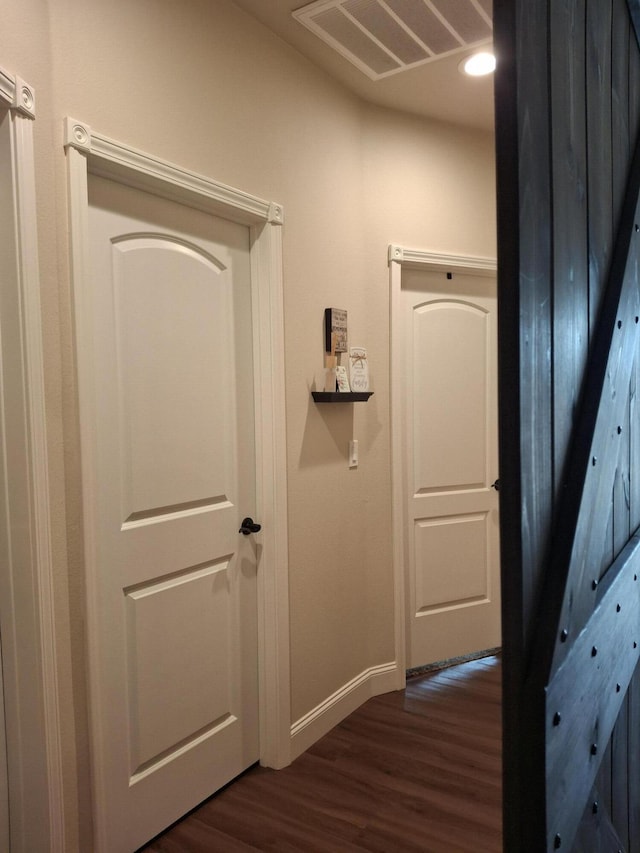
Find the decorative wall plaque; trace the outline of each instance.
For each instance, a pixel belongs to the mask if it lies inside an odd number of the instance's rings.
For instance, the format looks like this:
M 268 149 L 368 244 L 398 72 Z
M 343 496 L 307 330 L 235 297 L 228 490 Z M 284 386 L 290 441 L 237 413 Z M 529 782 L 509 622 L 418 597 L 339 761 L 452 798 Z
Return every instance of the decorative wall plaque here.
M 339 353 L 347 352 L 347 311 L 342 309 L 330 308 L 325 308 L 325 351 Z M 335 350 L 332 346 L 332 333 L 335 334 Z
M 355 392 L 369 391 L 369 372 L 366 349 L 362 347 L 351 347 L 349 350 L 349 374 L 351 390 Z

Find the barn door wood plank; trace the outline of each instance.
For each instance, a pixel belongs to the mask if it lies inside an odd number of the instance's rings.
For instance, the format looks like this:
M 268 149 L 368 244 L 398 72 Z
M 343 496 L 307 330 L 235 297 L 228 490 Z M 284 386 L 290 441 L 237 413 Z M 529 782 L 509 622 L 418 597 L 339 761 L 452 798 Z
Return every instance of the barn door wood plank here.
M 612 196 L 613 222 L 616 227 L 623 201 L 630 152 L 636 138 L 631 129 L 630 80 L 631 54 L 639 55 L 637 45 L 631 43 L 632 29 L 625 0 L 613 0 L 612 61 Z M 610 746 L 611 765 L 608 769 L 611 788 L 610 816 L 620 841 L 620 849 L 630 850 L 629 763 L 628 759 L 629 739 L 629 684 L 611 735 Z M 631 530 L 630 504 L 631 470 L 631 435 L 633 428 L 631 417 L 631 388 L 635 383 L 636 352 L 634 354 L 618 457 L 612 499 L 613 525 L 613 556 L 619 554 Z
M 628 92 L 629 106 L 629 136 L 630 144 L 640 136 L 640 47 L 632 20 L 629 36 L 629 72 L 628 76 L 629 84 Z M 636 529 L 640 524 L 640 430 L 633 426 L 630 430 L 630 496 L 630 529 Z M 640 416 L 640 401 L 637 396 L 640 391 L 640 353 L 636 353 L 635 361 L 629 390 L 630 408 L 630 421 L 632 425 L 638 424 Z
M 636 39 L 640 44 L 640 0 L 627 0 L 628 11 L 634 32 L 635 32 Z
M 630 156 L 635 139 L 630 139 L 629 112 L 629 60 L 631 25 L 626 0 L 613 0 L 613 13 L 611 43 L 612 47 L 611 93 L 612 206 L 613 226 L 617 228 L 624 200 Z M 618 457 L 612 495 L 613 530 L 611 559 L 618 555 L 631 534 L 629 511 L 630 502 L 629 489 L 630 478 L 629 465 L 630 435 L 631 428 L 629 398 L 627 388 L 618 389 L 618 393 L 627 392 L 625 412 L 620 427 Z M 634 367 L 632 362 L 630 375 L 632 380 Z
M 589 292 L 590 336 L 595 328 L 611 256 L 613 233 L 611 190 L 612 155 L 611 150 L 611 42 L 612 10 L 610 0 L 602 2 L 587 2 L 586 46 L 586 89 L 588 165 L 587 189 L 589 201 L 588 236 L 589 248 Z
M 630 138 L 629 117 L 629 63 L 631 23 L 626 0 L 613 0 L 613 15 L 611 37 L 611 125 L 612 175 L 612 227 L 616 229 L 624 199 L 628 165 L 636 137 Z
M 612 791 L 612 763 L 613 759 L 612 754 L 612 745 L 610 741 L 607 747 L 596 777 L 595 787 L 599 793 L 595 800 L 598 802 L 598 813 L 610 816 L 613 810 Z M 587 809 L 583 818 L 583 822 L 588 811 Z M 582 827 L 582 823 L 578 833 L 580 834 Z
M 518 510 L 518 527 L 523 537 L 520 558 L 524 564 L 523 576 L 527 581 L 521 591 L 531 623 L 523 626 L 522 642 L 528 642 L 534 625 L 533 604 L 536 592 L 533 580 L 544 564 L 545 546 L 551 526 L 553 495 L 553 426 L 549 414 L 552 407 L 552 389 L 548 381 L 548 353 L 552 347 L 552 282 L 550 258 L 551 241 L 547 223 L 551 220 L 552 202 L 550 188 L 551 163 L 548 154 L 549 127 L 537 105 L 545 103 L 548 97 L 547 69 L 536 50 L 536 41 L 529 36 L 548 27 L 548 13 L 543 4 L 529 3 L 522 10 L 522 19 L 517 22 L 518 51 L 522 66 L 521 89 L 526 89 L 527 107 L 538 120 L 521 122 L 517 149 L 520 153 L 521 172 L 520 219 L 521 246 L 518 260 L 519 274 L 528 286 L 520 290 L 517 310 L 529 333 L 518 344 L 519 383 L 536 389 L 535 398 L 523 400 L 520 412 L 520 440 L 528 453 L 518 453 L 518 467 L 523 480 L 538 481 L 539 488 L 522 494 L 522 505 Z M 527 74 L 526 68 L 536 71 Z
M 587 800 L 640 655 L 640 531 L 630 539 L 603 582 L 598 603 L 591 617 L 547 688 L 546 701 L 547 850 L 569 849 L 578 827 Z
M 640 50 L 634 29 L 632 26 L 629 38 L 629 138 L 631 143 L 640 136 Z M 640 430 L 634 427 L 630 431 L 630 528 L 633 530 L 640 526 Z M 640 412 L 640 401 L 637 396 L 640 391 L 640 354 L 636 353 L 629 394 L 630 400 L 630 416 L 631 424 L 639 424 Z
M 632 143 L 637 138 L 640 131 L 640 48 L 633 24 L 631 25 L 629 37 L 629 137 Z
M 619 711 L 611 737 L 612 769 L 611 781 L 612 791 L 611 819 L 620 840 L 622 849 L 629 850 L 629 816 L 630 812 L 628 790 L 628 759 L 629 737 L 628 725 L 629 691 L 627 690 Z
M 612 33 L 612 140 L 613 166 L 612 179 L 614 224 L 620 206 L 628 153 L 638 135 L 638 64 L 640 57 L 635 33 L 625 12 L 625 0 L 613 0 L 614 26 Z M 600 787 L 603 783 L 603 771 L 607 773 L 610 792 L 610 815 L 621 841 L 620 849 L 634 850 L 631 833 L 633 802 L 631 792 L 633 767 L 630 762 L 631 702 L 634 686 L 632 680 L 612 733 L 608 751 L 610 766 L 599 771 L 597 783 Z M 638 357 L 636 352 L 628 395 L 628 427 L 622 432 L 622 438 L 627 434 L 629 439 L 621 444 L 612 499 L 613 519 L 613 550 L 616 555 L 624 541 L 628 522 L 630 530 L 638 525 L 632 505 L 640 487 L 638 480 L 640 468 L 634 454 L 634 438 L 638 430 L 634 428 L 636 374 Z
M 640 763 L 639 759 L 640 753 L 640 672 L 637 667 L 628 692 L 629 702 L 629 715 L 628 764 L 628 771 L 627 775 L 628 783 L 629 822 L 629 851 L 640 850 Z
M 536 620 L 535 606 L 540 591 L 551 524 L 553 489 L 552 389 L 549 380 L 549 363 L 543 353 L 551 351 L 552 329 L 551 269 L 549 224 L 552 219 L 548 101 L 548 61 L 541 49 L 550 27 L 548 3 L 494 0 L 494 38 L 500 65 L 496 77 L 496 148 L 498 168 L 499 300 L 500 472 L 506 493 L 501 492 L 501 564 L 518 568 L 502 574 L 503 689 L 504 751 L 504 848 L 520 852 L 531 822 L 527 815 L 544 813 L 544 793 L 539 783 L 532 787 L 530 780 L 544 778 L 544 744 L 541 730 L 533 727 L 525 718 L 532 709 L 521 697 Z M 544 828 L 537 826 L 531 843 L 535 845 Z M 531 737 L 526 749 L 520 735 L 525 730 Z M 527 486 L 532 482 L 540 486 L 534 490 Z
M 562 369 L 554 369 L 553 402 L 554 464 L 554 482 L 556 494 L 560 491 L 573 422 L 578 405 L 587 357 L 589 335 L 587 161 L 586 127 L 585 52 L 586 0 L 564 0 L 556 6 L 556 12 L 549 35 L 552 66 L 558 71 L 551 81 L 551 116 L 562 116 L 565 120 L 552 122 L 552 174 L 554 198 L 553 237 L 553 282 L 554 286 L 553 335 L 553 362 Z

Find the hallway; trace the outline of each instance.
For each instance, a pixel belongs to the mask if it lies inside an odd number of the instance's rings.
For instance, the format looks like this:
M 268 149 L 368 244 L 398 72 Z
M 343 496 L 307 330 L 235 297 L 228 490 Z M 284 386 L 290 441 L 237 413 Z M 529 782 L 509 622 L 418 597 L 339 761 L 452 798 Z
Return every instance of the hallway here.
M 258 850 L 282 853 L 344 853 L 368 851 L 394 853 L 500 853 L 502 847 L 501 818 L 501 670 L 499 657 L 492 656 L 409 679 L 406 691 L 387 694 L 369 700 L 287 768 L 278 772 L 255 766 L 143 849 L 147 853 L 238 853 Z

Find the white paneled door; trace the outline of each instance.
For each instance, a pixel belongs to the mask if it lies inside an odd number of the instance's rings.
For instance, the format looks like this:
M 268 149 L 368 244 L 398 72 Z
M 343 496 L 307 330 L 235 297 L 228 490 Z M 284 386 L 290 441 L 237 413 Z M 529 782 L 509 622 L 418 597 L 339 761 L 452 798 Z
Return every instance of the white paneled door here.
M 411 668 L 500 645 L 499 537 L 498 498 L 495 482 L 498 478 L 496 327 L 496 277 L 409 268 L 402 270 L 401 302 L 404 331 L 404 377 L 403 412 L 405 444 L 404 484 L 405 508 L 405 563 L 408 568 L 407 601 L 407 665 Z
M 99 671 L 94 673 L 92 702 L 96 791 L 110 853 L 132 851 L 256 761 L 259 755 L 257 678 L 256 537 L 238 532 L 245 515 L 255 517 L 255 469 L 249 231 L 246 227 L 106 179 L 90 176 L 88 225 L 91 280 L 91 363 L 95 401 L 93 543 L 97 619 L 91 628 Z

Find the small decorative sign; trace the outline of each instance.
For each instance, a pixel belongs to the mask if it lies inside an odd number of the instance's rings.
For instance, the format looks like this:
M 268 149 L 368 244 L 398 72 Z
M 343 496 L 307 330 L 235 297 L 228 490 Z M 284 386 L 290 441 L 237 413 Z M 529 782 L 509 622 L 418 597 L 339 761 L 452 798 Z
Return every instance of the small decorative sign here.
M 325 308 L 325 352 L 338 353 L 347 352 L 347 311 L 342 309 L 330 308 Z M 331 337 L 335 333 L 335 340 Z
M 369 391 L 369 371 L 366 348 L 360 347 L 351 347 L 349 351 L 349 373 L 351 390 L 355 392 Z
M 336 375 L 337 388 L 339 392 L 348 392 L 352 389 L 350 389 L 346 366 L 342 366 L 338 365 L 335 369 Z

